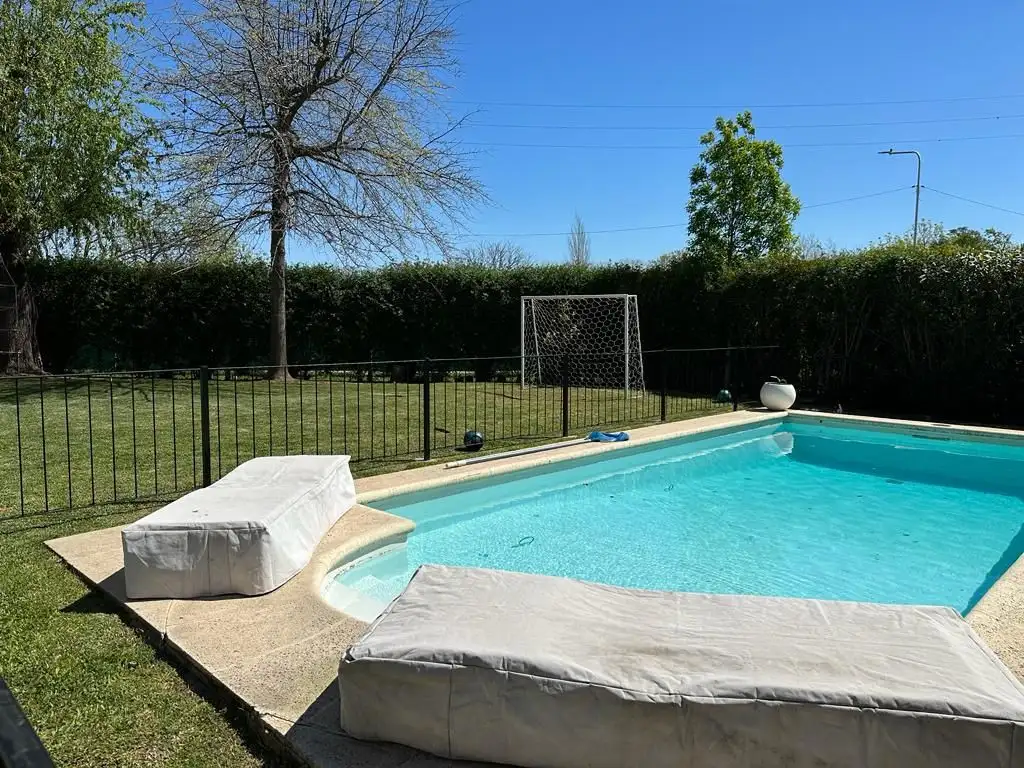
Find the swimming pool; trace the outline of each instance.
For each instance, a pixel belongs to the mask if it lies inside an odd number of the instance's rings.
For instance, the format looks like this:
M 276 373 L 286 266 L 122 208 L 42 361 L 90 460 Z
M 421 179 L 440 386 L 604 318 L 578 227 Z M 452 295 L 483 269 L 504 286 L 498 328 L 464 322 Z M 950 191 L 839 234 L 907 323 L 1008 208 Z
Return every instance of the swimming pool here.
M 323 595 L 333 605 L 364 620 L 373 620 L 401 590 L 422 563 L 475 566 L 557 575 L 644 589 L 752 594 L 950 606 L 965 614 L 1024 550 L 1024 446 L 954 438 L 942 435 L 785 421 L 705 437 L 677 439 L 372 502 L 372 506 L 412 519 L 417 525 L 405 544 L 388 547 L 346 565 L 330 576 Z

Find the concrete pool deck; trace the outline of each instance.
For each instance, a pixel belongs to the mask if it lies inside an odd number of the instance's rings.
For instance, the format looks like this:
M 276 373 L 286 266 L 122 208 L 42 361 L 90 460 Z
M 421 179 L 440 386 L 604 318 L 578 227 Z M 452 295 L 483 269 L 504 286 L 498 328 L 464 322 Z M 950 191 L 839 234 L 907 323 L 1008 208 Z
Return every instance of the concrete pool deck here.
M 309 565 L 277 591 L 255 597 L 222 597 L 194 600 L 126 600 L 120 528 L 109 528 L 50 541 L 46 544 L 86 581 L 113 599 L 156 645 L 215 690 L 229 695 L 271 745 L 316 768 L 409 768 L 454 765 L 450 762 L 395 745 L 361 743 L 340 734 L 336 680 L 338 663 L 343 651 L 363 633 L 367 624 L 329 606 L 320 597 L 323 580 L 331 569 L 388 543 L 402 541 L 415 526 L 408 520 L 365 506 L 381 496 L 429 488 L 678 437 L 724 431 L 785 419 L 839 422 L 885 428 L 905 428 L 969 438 L 1024 443 L 1023 432 L 799 412 L 739 411 L 632 430 L 629 443 L 586 444 L 448 469 L 439 464 L 356 480 L 359 503 L 339 520 L 319 544 Z M 966 618 L 1012 672 L 1024 680 L 1024 557 L 1009 567 Z

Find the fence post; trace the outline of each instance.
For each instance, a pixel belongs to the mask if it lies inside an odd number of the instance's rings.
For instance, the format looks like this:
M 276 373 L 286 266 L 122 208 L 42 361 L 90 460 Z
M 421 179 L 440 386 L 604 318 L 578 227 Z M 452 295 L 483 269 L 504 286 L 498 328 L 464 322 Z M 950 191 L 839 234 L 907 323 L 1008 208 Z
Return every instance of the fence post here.
M 562 408 L 562 436 L 567 437 L 569 433 L 569 376 L 568 355 L 563 354 L 561 361 Z
M 423 460 L 428 461 L 431 457 L 431 438 L 432 434 L 431 419 L 431 407 L 430 403 L 431 389 L 431 371 L 429 359 L 424 360 L 423 369 L 424 381 L 423 379 L 422 406 L 423 442 Z
M 200 366 L 200 384 L 201 428 L 202 482 L 202 487 L 207 487 L 212 483 L 211 458 L 210 418 L 209 401 L 209 381 L 210 375 L 208 366 Z
M 665 422 L 667 419 L 667 381 L 668 351 L 663 349 L 662 353 L 660 387 L 660 421 Z

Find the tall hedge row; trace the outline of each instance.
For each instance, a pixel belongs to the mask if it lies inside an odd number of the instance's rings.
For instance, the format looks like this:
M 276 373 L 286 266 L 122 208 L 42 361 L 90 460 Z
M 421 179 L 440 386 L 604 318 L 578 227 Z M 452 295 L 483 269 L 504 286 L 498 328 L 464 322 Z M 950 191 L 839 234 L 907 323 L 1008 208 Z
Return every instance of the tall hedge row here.
M 695 263 L 685 261 L 647 266 L 619 265 L 587 269 L 562 266 L 539 266 L 500 271 L 476 267 L 432 265 L 402 266 L 375 271 L 349 271 L 320 266 L 294 266 L 288 271 L 290 359 L 295 363 L 516 354 L 519 346 L 519 297 L 524 294 L 637 293 L 644 347 L 779 344 L 784 347 L 784 373 L 825 404 L 974 421 L 1024 423 L 1024 259 L 1018 256 L 951 255 L 927 249 L 895 248 L 828 261 L 763 261 L 724 279 L 709 280 Z M 269 301 L 266 267 L 258 264 L 204 265 L 183 271 L 164 266 L 139 267 L 110 262 L 63 261 L 34 264 L 31 276 L 39 304 L 39 338 L 45 365 L 52 370 L 263 364 L 267 358 Z

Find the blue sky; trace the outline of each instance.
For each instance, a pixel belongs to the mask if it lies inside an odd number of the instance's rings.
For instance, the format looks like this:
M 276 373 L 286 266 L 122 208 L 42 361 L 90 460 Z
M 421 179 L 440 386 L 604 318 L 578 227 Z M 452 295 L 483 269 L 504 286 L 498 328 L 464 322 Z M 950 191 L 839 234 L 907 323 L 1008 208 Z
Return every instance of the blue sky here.
M 461 74 L 451 95 L 453 110 L 472 112 L 471 126 L 460 132 L 494 204 L 477 210 L 467 227 L 480 235 L 565 232 L 577 210 L 590 231 L 678 224 L 676 228 L 592 235 L 594 260 L 649 259 L 684 245 L 688 174 L 697 156 L 696 139 L 721 115 L 751 107 L 760 136 L 776 139 L 786 147 L 784 175 L 805 206 L 796 229 L 844 247 L 865 244 L 889 232 L 906 230 L 912 222 L 915 161 L 910 157 L 883 157 L 875 153 L 890 146 L 919 149 L 924 157 L 921 216 L 953 226 L 996 227 L 1024 237 L 1024 218 L 940 195 L 928 188 L 1024 212 L 1020 183 L 1024 162 L 1024 86 L 1019 39 L 1024 26 L 1024 6 L 1018 3 L 888 2 L 685 3 L 678 0 L 651 0 L 627 5 L 606 0 L 469 0 L 459 12 Z M 564 259 L 565 237 L 511 237 L 545 261 Z M 504 144 L 666 146 L 670 149 L 517 147 Z M 836 205 L 810 206 L 901 187 L 901 192 Z M 1019 138 L 939 142 L 934 139 L 1009 135 Z M 843 127 L 768 127 L 848 124 L 884 123 Z M 802 147 L 798 144 L 858 144 L 854 146 Z M 586 108 L 528 106 L 575 103 Z M 853 106 L 772 106 L 844 104 Z
M 457 15 L 459 71 L 450 95 L 452 113 L 471 117 L 459 135 L 492 202 L 473 211 L 460 244 L 507 238 L 520 244 L 542 262 L 566 258 L 566 236 L 526 236 L 532 233 L 565 233 L 578 211 L 591 233 L 594 261 L 647 260 L 685 246 L 688 175 L 698 155 L 697 141 L 719 114 L 730 116 L 750 107 L 760 137 L 777 139 L 786 150 L 783 174 L 804 206 L 795 230 L 844 247 L 857 247 L 910 227 L 913 221 L 915 160 L 875 154 L 884 148 L 917 149 L 923 154 L 921 217 L 947 226 L 996 227 L 1024 240 L 1024 217 L 949 197 L 953 195 L 1024 213 L 1024 69 L 1019 38 L 1024 28 L 1024 4 L 1000 0 L 972 4 L 947 0 L 841 3 L 794 1 L 771 3 L 740 0 L 729 3 L 646 0 L 629 5 L 609 0 L 464 0 Z M 291 261 L 333 261 L 329 250 L 291 239 Z M 150 12 L 167 12 L 161 0 Z

